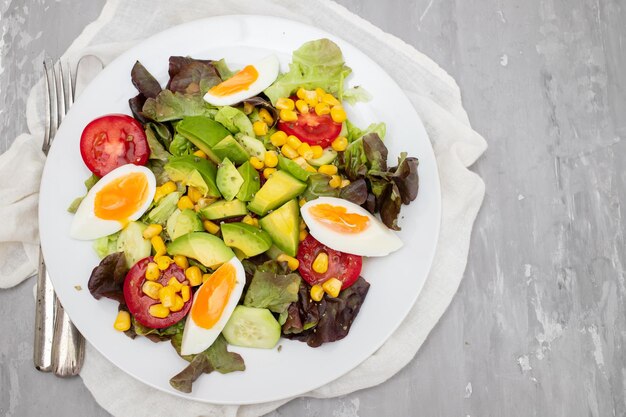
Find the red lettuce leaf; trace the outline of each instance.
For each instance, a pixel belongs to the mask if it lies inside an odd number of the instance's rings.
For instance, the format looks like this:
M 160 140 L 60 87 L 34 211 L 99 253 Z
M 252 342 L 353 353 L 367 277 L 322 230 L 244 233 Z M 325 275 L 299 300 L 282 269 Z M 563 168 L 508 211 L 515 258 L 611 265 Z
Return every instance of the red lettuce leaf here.
M 147 98 L 155 98 L 162 90 L 160 84 L 140 62 L 136 61 L 131 71 L 131 79 L 134 86 L 136 87 L 140 94 Z
M 210 60 L 197 60 L 189 57 L 173 56 L 169 60 L 169 71 L 170 78 L 167 85 L 167 89 L 178 93 L 195 95 L 199 94 L 203 95 L 209 89 L 222 81 L 218 72 Z
M 123 292 L 123 285 L 128 269 L 126 262 L 125 257 L 123 252 L 117 252 L 109 255 L 102 260 L 99 265 L 94 268 L 91 274 L 88 284 L 88 288 L 93 297 L 97 299 L 104 297 L 112 299 L 121 303 L 125 303 Z

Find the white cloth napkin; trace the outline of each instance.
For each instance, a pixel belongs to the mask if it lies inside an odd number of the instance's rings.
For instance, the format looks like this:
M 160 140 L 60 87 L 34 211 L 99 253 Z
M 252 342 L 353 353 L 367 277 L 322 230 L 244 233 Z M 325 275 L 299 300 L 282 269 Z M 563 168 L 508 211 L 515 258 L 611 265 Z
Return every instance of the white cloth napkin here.
M 473 223 L 484 197 L 484 184 L 480 177 L 467 169 L 487 149 L 484 139 L 471 128 L 468 117 L 462 106 L 459 89 L 454 80 L 430 59 L 399 39 L 386 33 L 333 2 L 322 0 L 299 2 L 256 0 L 229 2 L 221 0 L 136 0 L 132 2 L 109 0 L 98 19 L 89 25 L 70 47 L 65 56 L 71 59 L 90 53 L 97 55 L 106 63 L 140 40 L 171 26 L 204 17 L 229 14 L 258 14 L 279 16 L 314 25 L 343 38 L 355 45 L 377 62 L 395 79 L 408 96 L 425 124 L 437 157 L 442 191 L 442 221 L 439 242 L 431 271 L 417 302 L 407 318 L 394 334 L 377 352 L 348 374 L 306 395 L 323 398 L 339 396 L 382 383 L 395 374 L 412 359 L 451 301 L 463 277 Z M 43 132 L 43 89 L 38 85 L 30 94 L 27 109 L 30 134 L 20 135 L 9 150 L 0 157 L 0 213 L 3 223 L 0 233 L 0 287 L 5 288 L 15 285 L 34 273 L 36 268 L 38 235 L 36 217 L 39 182 L 44 159 L 40 149 Z M 219 406 L 190 401 L 157 391 L 128 376 L 105 359 L 89 345 L 81 377 L 100 405 L 116 416 L 160 416 L 258 416 L 270 412 L 289 400 L 250 406 Z

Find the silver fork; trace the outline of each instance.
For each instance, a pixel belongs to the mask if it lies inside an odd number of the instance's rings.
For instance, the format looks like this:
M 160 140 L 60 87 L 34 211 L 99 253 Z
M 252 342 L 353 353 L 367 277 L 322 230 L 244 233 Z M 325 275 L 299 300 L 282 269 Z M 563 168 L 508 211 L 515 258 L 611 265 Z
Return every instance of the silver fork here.
M 34 362 L 36 369 L 46 372 L 52 371 L 56 375 L 63 377 L 77 375 L 81 368 L 84 358 L 84 339 L 70 320 L 56 296 L 47 273 L 40 246 L 35 325 Z M 73 74 L 68 64 L 64 73 L 62 62 L 54 64 L 44 60 L 45 79 L 48 95 L 47 118 L 47 126 L 42 147 L 42 151 L 47 155 L 51 144 L 64 117 L 74 100 L 76 77 L 76 70 Z

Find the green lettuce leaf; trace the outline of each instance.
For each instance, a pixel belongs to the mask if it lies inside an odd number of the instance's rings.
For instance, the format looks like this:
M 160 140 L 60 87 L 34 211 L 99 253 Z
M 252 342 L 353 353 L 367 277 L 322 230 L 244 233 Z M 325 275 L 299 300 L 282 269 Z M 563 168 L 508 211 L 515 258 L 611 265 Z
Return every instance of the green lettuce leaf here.
M 253 128 L 252 123 L 246 114 L 236 108 L 229 106 L 224 106 L 219 109 L 215 115 L 215 121 L 220 123 L 233 134 L 240 133 L 256 138 Z
M 117 252 L 117 240 L 119 235 L 119 231 L 117 233 L 99 238 L 93 241 L 92 246 L 98 257 L 102 259 L 111 254 Z
M 220 334 L 213 344 L 205 351 L 196 355 L 181 356 L 186 360 L 190 361 L 189 365 L 178 374 L 170 379 L 170 385 L 175 389 L 182 392 L 189 393 L 192 391 L 192 384 L 198 377 L 204 373 L 210 373 L 214 371 L 224 374 L 236 371 L 245 371 L 245 365 L 242 357 L 238 354 L 227 350 L 227 343 L 224 337 Z M 182 333 L 175 335 L 170 341 L 179 354 L 182 341 Z
M 180 134 L 176 133 L 172 141 L 169 146 L 169 152 L 173 155 L 177 156 L 190 155 L 194 152 L 194 145 L 190 141 Z
M 285 312 L 290 304 L 298 300 L 298 293 L 301 279 L 299 275 L 295 273 L 283 274 L 277 273 L 261 266 L 256 270 L 246 293 L 244 301 L 245 306 L 260 308 L 267 308 L 271 311 L 280 314 Z M 269 261 L 265 263 L 278 263 L 275 261 Z
M 224 59 L 220 59 L 220 60 L 212 62 L 213 67 L 216 69 L 221 79 L 225 81 L 233 76 L 235 72 L 231 70 L 230 69 L 227 65 Z
M 163 161 L 167 161 L 171 155 L 165 148 L 163 144 L 158 140 L 153 127 L 148 124 L 145 129 L 146 136 L 147 140 L 150 150 L 150 154 L 149 159 L 154 159 Z
M 371 95 L 365 88 L 358 86 L 344 90 L 342 100 L 354 106 L 357 102 L 366 102 L 372 99 Z
M 78 197 L 74 199 L 68 208 L 67 211 L 71 213 L 76 213 L 82 201 L 86 197 L 86 193 L 84 196 Z M 98 182 L 100 178 L 94 174 L 93 174 L 84 181 L 87 192 Z
M 146 117 L 159 122 L 163 122 L 181 119 L 187 116 L 206 116 L 211 117 L 215 114 L 215 110 L 209 107 L 200 95 L 194 95 L 182 94 L 178 92 L 173 92 L 169 90 L 163 90 L 158 94 L 156 98 L 148 98 L 143 106 L 142 112 Z
M 274 84 L 267 88 L 264 92 L 274 105 L 279 97 L 289 97 L 297 88 L 302 87 L 312 89 L 319 87 L 340 98 L 343 94 L 343 80 L 350 74 L 351 69 L 345 65 L 341 50 L 336 44 L 328 39 L 320 39 L 305 43 L 300 48 L 293 52 L 293 56 L 289 71 L 281 75 Z
M 386 133 L 386 127 L 385 123 L 373 123 L 368 126 L 364 131 L 353 124 L 348 120 L 346 120 L 346 127 L 348 132 L 346 137 L 350 143 L 366 135 L 372 133 L 377 133 L 381 140 L 384 140 Z
M 306 201 L 310 201 L 322 196 L 333 197 L 339 197 L 339 189 L 331 187 L 329 183 L 329 176 L 322 174 L 313 174 L 308 177 L 307 181 L 308 185 L 302 196 Z

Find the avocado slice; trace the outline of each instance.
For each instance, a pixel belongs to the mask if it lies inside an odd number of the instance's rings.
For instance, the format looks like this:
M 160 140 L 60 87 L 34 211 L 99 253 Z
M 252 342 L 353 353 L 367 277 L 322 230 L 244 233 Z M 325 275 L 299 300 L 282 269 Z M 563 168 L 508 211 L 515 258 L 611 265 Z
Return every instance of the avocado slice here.
M 250 156 L 247 151 L 243 148 L 241 144 L 237 141 L 230 135 L 224 138 L 211 149 L 217 157 L 222 161 L 227 158 L 236 163 L 237 164 L 242 164 L 248 160 Z
M 296 199 L 289 201 L 263 218 L 259 222 L 261 228 L 267 232 L 271 238 L 275 246 L 290 256 L 296 256 L 299 242 L 299 230 L 300 218 L 299 205 Z
M 225 245 L 221 239 L 206 232 L 193 232 L 181 236 L 170 243 L 167 247 L 168 254 L 173 255 L 182 255 L 197 260 L 205 266 L 210 268 L 214 268 L 230 260 L 234 255 L 233 251 Z
M 252 257 L 264 252 L 270 248 L 272 244 L 272 240 L 268 233 L 258 228 L 248 224 L 239 222 L 233 223 L 223 223 L 221 226 L 222 236 L 224 241 L 227 246 L 238 249 L 245 254 L 246 257 Z
M 301 157 L 297 158 L 294 160 L 289 159 L 281 155 L 278 155 L 278 165 L 281 170 L 284 170 L 300 181 L 307 181 L 308 177 L 316 171 Z M 306 171 L 308 170 L 304 167 L 309 167 L 310 170 Z
M 202 223 L 196 212 L 190 209 L 185 209 L 181 212 L 178 208 L 167 220 L 166 229 L 169 236 L 173 240 L 185 234 L 193 232 L 204 231 Z
M 220 200 L 200 210 L 200 214 L 206 219 L 211 220 L 217 220 L 241 216 L 244 216 L 249 213 L 246 207 L 246 203 L 237 199 L 234 199 L 230 201 Z
M 236 139 L 239 143 L 247 152 L 250 156 L 254 156 L 263 161 L 265 157 L 266 150 L 265 146 L 262 141 L 247 135 L 241 134 L 237 134 Z
M 216 145 L 230 133 L 223 125 L 209 118 L 201 116 L 184 117 L 176 126 L 176 131 L 181 135 L 193 143 L 197 147 L 208 155 L 210 159 L 219 164 L 221 160 L 211 149 Z
M 237 169 L 244 181 L 236 196 L 238 200 L 245 201 L 251 201 L 255 194 L 260 188 L 260 179 L 258 171 L 251 165 L 249 161 L 247 161 Z
M 248 204 L 248 208 L 257 214 L 262 216 L 266 214 L 271 210 L 277 208 L 287 201 L 301 194 L 306 188 L 306 184 L 298 180 L 284 170 L 280 170 L 273 173 L 270 177 L 255 195 L 251 202 Z
M 238 171 L 233 163 L 226 157 L 218 167 L 216 181 L 217 185 L 224 199 L 230 201 L 236 196 L 244 182 L 243 178 Z
M 174 156 L 170 157 L 169 162 L 163 167 L 171 180 L 177 182 L 197 188 L 204 196 L 220 197 L 221 195 L 216 183 L 217 167 L 214 163 L 205 159 L 192 155 L 187 155 L 176 157 Z

